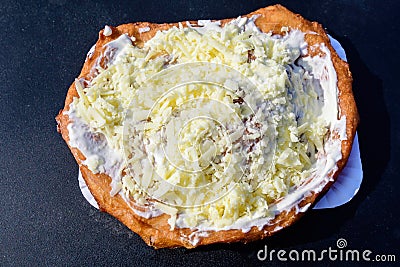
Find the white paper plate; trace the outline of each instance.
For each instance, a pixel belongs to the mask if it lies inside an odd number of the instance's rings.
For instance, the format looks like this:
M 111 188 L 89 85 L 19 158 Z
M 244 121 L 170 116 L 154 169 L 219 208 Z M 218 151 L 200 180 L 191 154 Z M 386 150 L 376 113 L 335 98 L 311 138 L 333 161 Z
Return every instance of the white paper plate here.
M 78 176 L 79 186 L 83 195 L 88 202 L 94 207 L 97 209 L 99 209 L 99 207 L 97 203 L 86 184 L 82 176 L 82 174 L 80 170 Z
M 358 135 L 356 134 L 352 148 L 352 150 L 347 163 L 336 181 L 314 207 L 314 209 L 322 209 L 338 207 L 350 201 L 355 196 L 359 189 L 363 178 L 363 174 L 358 139 Z M 98 204 L 90 192 L 84 180 L 80 171 L 78 177 L 79 185 L 83 195 L 88 202 L 97 209 L 99 209 Z M 332 46 L 337 52 L 340 58 L 347 61 L 346 55 L 344 49 L 337 40 L 329 36 Z
M 346 165 L 335 182 L 330 188 L 326 194 L 318 201 L 314 207 L 314 209 L 321 209 L 332 208 L 340 206 L 348 202 L 355 196 L 359 189 L 363 178 L 363 174 L 357 132 L 356 134 L 348 161 Z

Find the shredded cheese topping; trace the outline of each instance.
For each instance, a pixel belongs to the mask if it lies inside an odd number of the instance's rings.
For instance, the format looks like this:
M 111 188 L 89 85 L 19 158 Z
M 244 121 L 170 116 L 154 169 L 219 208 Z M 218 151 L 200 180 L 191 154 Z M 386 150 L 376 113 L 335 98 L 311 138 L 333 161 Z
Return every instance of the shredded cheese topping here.
M 324 115 L 324 93 L 312 68 L 301 56 L 306 53 L 303 33 L 287 29 L 284 36 L 263 33 L 243 19 L 231 21 L 222 28 L 217 22 L 202 21 L 203 27 L 174 27 L 165 31 L 160 31 L 141 48 L 134 46 L 127 35 L 123 35 L 108 45 L 113 54 L 112 59 L 104 69 L 97 65 L 98 73 L 85 88 L 77 79 L 76 86 L 79 95 L 71 106 L 79 117 L 95 132 L 105 137 L 107 146 L 118 152 L 123 159 L 118 188 L 122 188 L 125 195 L 144 207 L 153 206 L 170 215 L 171 229 L 179 222 L 179 227 L 213 227 L 220 229 L 233 224 L 237 220 L 249 220 L 270 216 L 269 206 L 286 195 L 314 173 L 318 152 L 323 150 L 324 139 L 331 123 Z M 95 173 L 104 172 L 102 165 L 107 159 L 100 156 L 87 161 L 88 168 Z

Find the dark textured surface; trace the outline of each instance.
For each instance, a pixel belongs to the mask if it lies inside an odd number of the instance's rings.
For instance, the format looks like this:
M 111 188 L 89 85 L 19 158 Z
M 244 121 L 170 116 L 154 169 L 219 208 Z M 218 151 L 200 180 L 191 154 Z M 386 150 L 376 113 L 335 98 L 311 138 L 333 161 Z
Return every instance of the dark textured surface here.
M 2 26 L 0 43 L 0 265 L 68 265 L 119 264 L 173 266 L 254 265 L 259 263 L 276 265 L 287 264 L 276 259 L 272 262 L 257 260 L 257 251 L 268 245 L 268 249 L 314 249 L 318 251 L 336 246 L 337 238 L 345 238 L 350 249 L 370 249 L 375 254 L 395 254 L 399 262 L 400 222 L 398 189 L 400 177 L 400 122 L 398 69 L 399 51 L 399 1 L 281 1 L 285 6 L 309 19 L 319 21 L 345 48 L 354 78 L 354 90 L 361 117 L 361 124 L 358 131 L 364 171 L 364 181 L 359 193 L 350 203 L 332 210 L 311 211 L 297 224 L 269 239 L 249 244 L 219 245 L 196 249 L 155 250 L 144 244 L 141 239 L 113 218 L 94 209 L 85 201 L 79 190 L 77 178 L 77 166 L 65 143 L 56 131 L 54 117 L 62 106 L 68 87 L 79 72 L 87 51 L 97 39 L 97 33 L 105 24 L 114 25 L 137 21 L 169 22 L 193 19 L 234 17 L 273 3 L 269 1 L 156 1 L 145 1 L 110 3 L 51 0 L 46 2 L 22 1 L 0 5 L 0 22 Z

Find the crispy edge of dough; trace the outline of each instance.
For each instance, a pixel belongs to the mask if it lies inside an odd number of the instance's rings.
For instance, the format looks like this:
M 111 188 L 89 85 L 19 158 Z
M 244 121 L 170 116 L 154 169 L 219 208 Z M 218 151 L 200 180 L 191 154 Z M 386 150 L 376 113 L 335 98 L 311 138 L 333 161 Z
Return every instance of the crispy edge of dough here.
M 70 146 L 67 126 L 70 122 L 69 117 L 63 112 L 68 111 L 74 97 L 79 97 L 73 82 L 68 91 L 64 109 L 60 111 L 56 119 L 59 131 L 69 147 L 78 164 L 84 179 L 102 211 L 106 212 L 117 218 L 130 229 L 140 235 L 147 244 L 156 248 L 179 247 L 193 248 L 202 245 L 217 243 L 243 242 L 245 243 L 264 238 L 271 235 L 280 229 L 289 226 L 301 217 L 305 213 L 297 212 L 295 207 L 288 211 L 284 211 L 276 216 L 271 222 L 260 230 L 255 226 L 245 233 L 238 229 L 215 231 L 208 231 L 206 237 L 198 237 L 197 243 L 189 239 L 193 231 L 187 228 L 170 230 L 168 222 L 169 215 L 164 214 L 155 218 L 146 219 L 136 214 L 119 194 L 113 197 L 110 194 L 110 184 L 111 178 L 105 174 L 94 174 L 82 163 L 85 158 L 78 149 Z M 302 200 L 298 206 L 302 207 L 310 203 L 312 204 L 327 191 L 344 167 L 348 159 L 359 120 L 358 114 L 352 91 L 352 76 L 347 63 L 341 60 L 330 44 L 329 38 L 320 24 L 306 20 L 298 14 L 293 13 L 280 5 L 276 5 L 260 9 L 244 16 L 249 18 L 254 15 L 258 16 L 255 22 L 256 26 L 263 32 L 271 31 L 276 34 L 281 34 L 280 30 L 283 25 L 294 29 L 298 29 L 306 33 L 305 39 L 309 46 L 324 43 L 330 51 L 333 64 L 337 73 L 340 117 L 346 116 L 346 128 L 347 140 L 342 141 L 342 159 L 337 162 L 337 171 L 329 174 L 334 180 L 326 184 L 321 192 L 312 194 Z M 102 29 L 99 33 L 99 38 L 96 44 L 96 48 L 91 58 L 87 58 L 78 78 L 90 79 L 91 71 L 97 60 L 102 54 L 104 45 L 125 33 L 136 38 L 134 44 L 140 47 L 145 42 L 153 37 L 158 30 L 166 30 L 174 26 L 178 26 L 178 23 L 160 24 L 145 22 L 136 22 L 138 23 L 125 24 L 112 28 L 112 35 L 105 37 Z M 139 28 L 149 27 L 151 31 L 140 33 Z M 233 19 L 224 19 L 220 22 L 223 25 Z M 317 51 L 308 51 L 312 56 L 321 52 Z M 197 21 L 190 21 L 196 25 Z

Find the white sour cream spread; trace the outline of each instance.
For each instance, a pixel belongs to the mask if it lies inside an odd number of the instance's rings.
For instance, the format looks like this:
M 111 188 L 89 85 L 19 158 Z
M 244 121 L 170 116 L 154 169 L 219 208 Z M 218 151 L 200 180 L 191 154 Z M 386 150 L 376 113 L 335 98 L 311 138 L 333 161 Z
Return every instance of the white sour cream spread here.
M 182 237 L 194 243 L 209 230 L 240 229 L 245 232 L 256 226 L 262 229 L 280 212 L 296 207 L 298 212 L 304 212 L 308 207 L 297 208 L 302 199 L 313 192 L 320 192 L 330 179 L 328 174 L 336 170 L 336 162 L 341 159 L 341 140 L 346 139 L 344 115 L 339 121 L 337 78 L 330 56 L 330 51 L 321 43 L 319 48 L 325 56 L 308 56 L 303 32 L 286 28 L 284 36 L 261 32 L 254 24 L 256 17 L 249 19 L 240 17 L 221 27 L 220 22 L 199 21 L 198 26 L 174 27 L 165 31 L 160 31 L 141 48 L 134 45 L 130 36 L 124 35 L 106 45 L 104 56 L 108 57 L 108 64 L 102 69 L 98 63 L 95 77 L 88 82 L 86 87 L 77 79 L 75 85 L 80 97 L 74 99 L 67 113 L 72 122 L 68 126 L 70 145 L 79 149 L 87 159 L 83 163 L 94 173 L 107 173 L 112 179 L 112 195 L 119 194 L 128 202 L 132 199 L 141 209 L 131 208 L 139 215 L 147 218 L 165 213 L 170 215 L 169 223 L 172 228 L 192 228 L 196 236 Z M 330 138 L 332 133 L 339 135 L 338 139 Z M 105 28 L 105 35 L 112 31 Z

